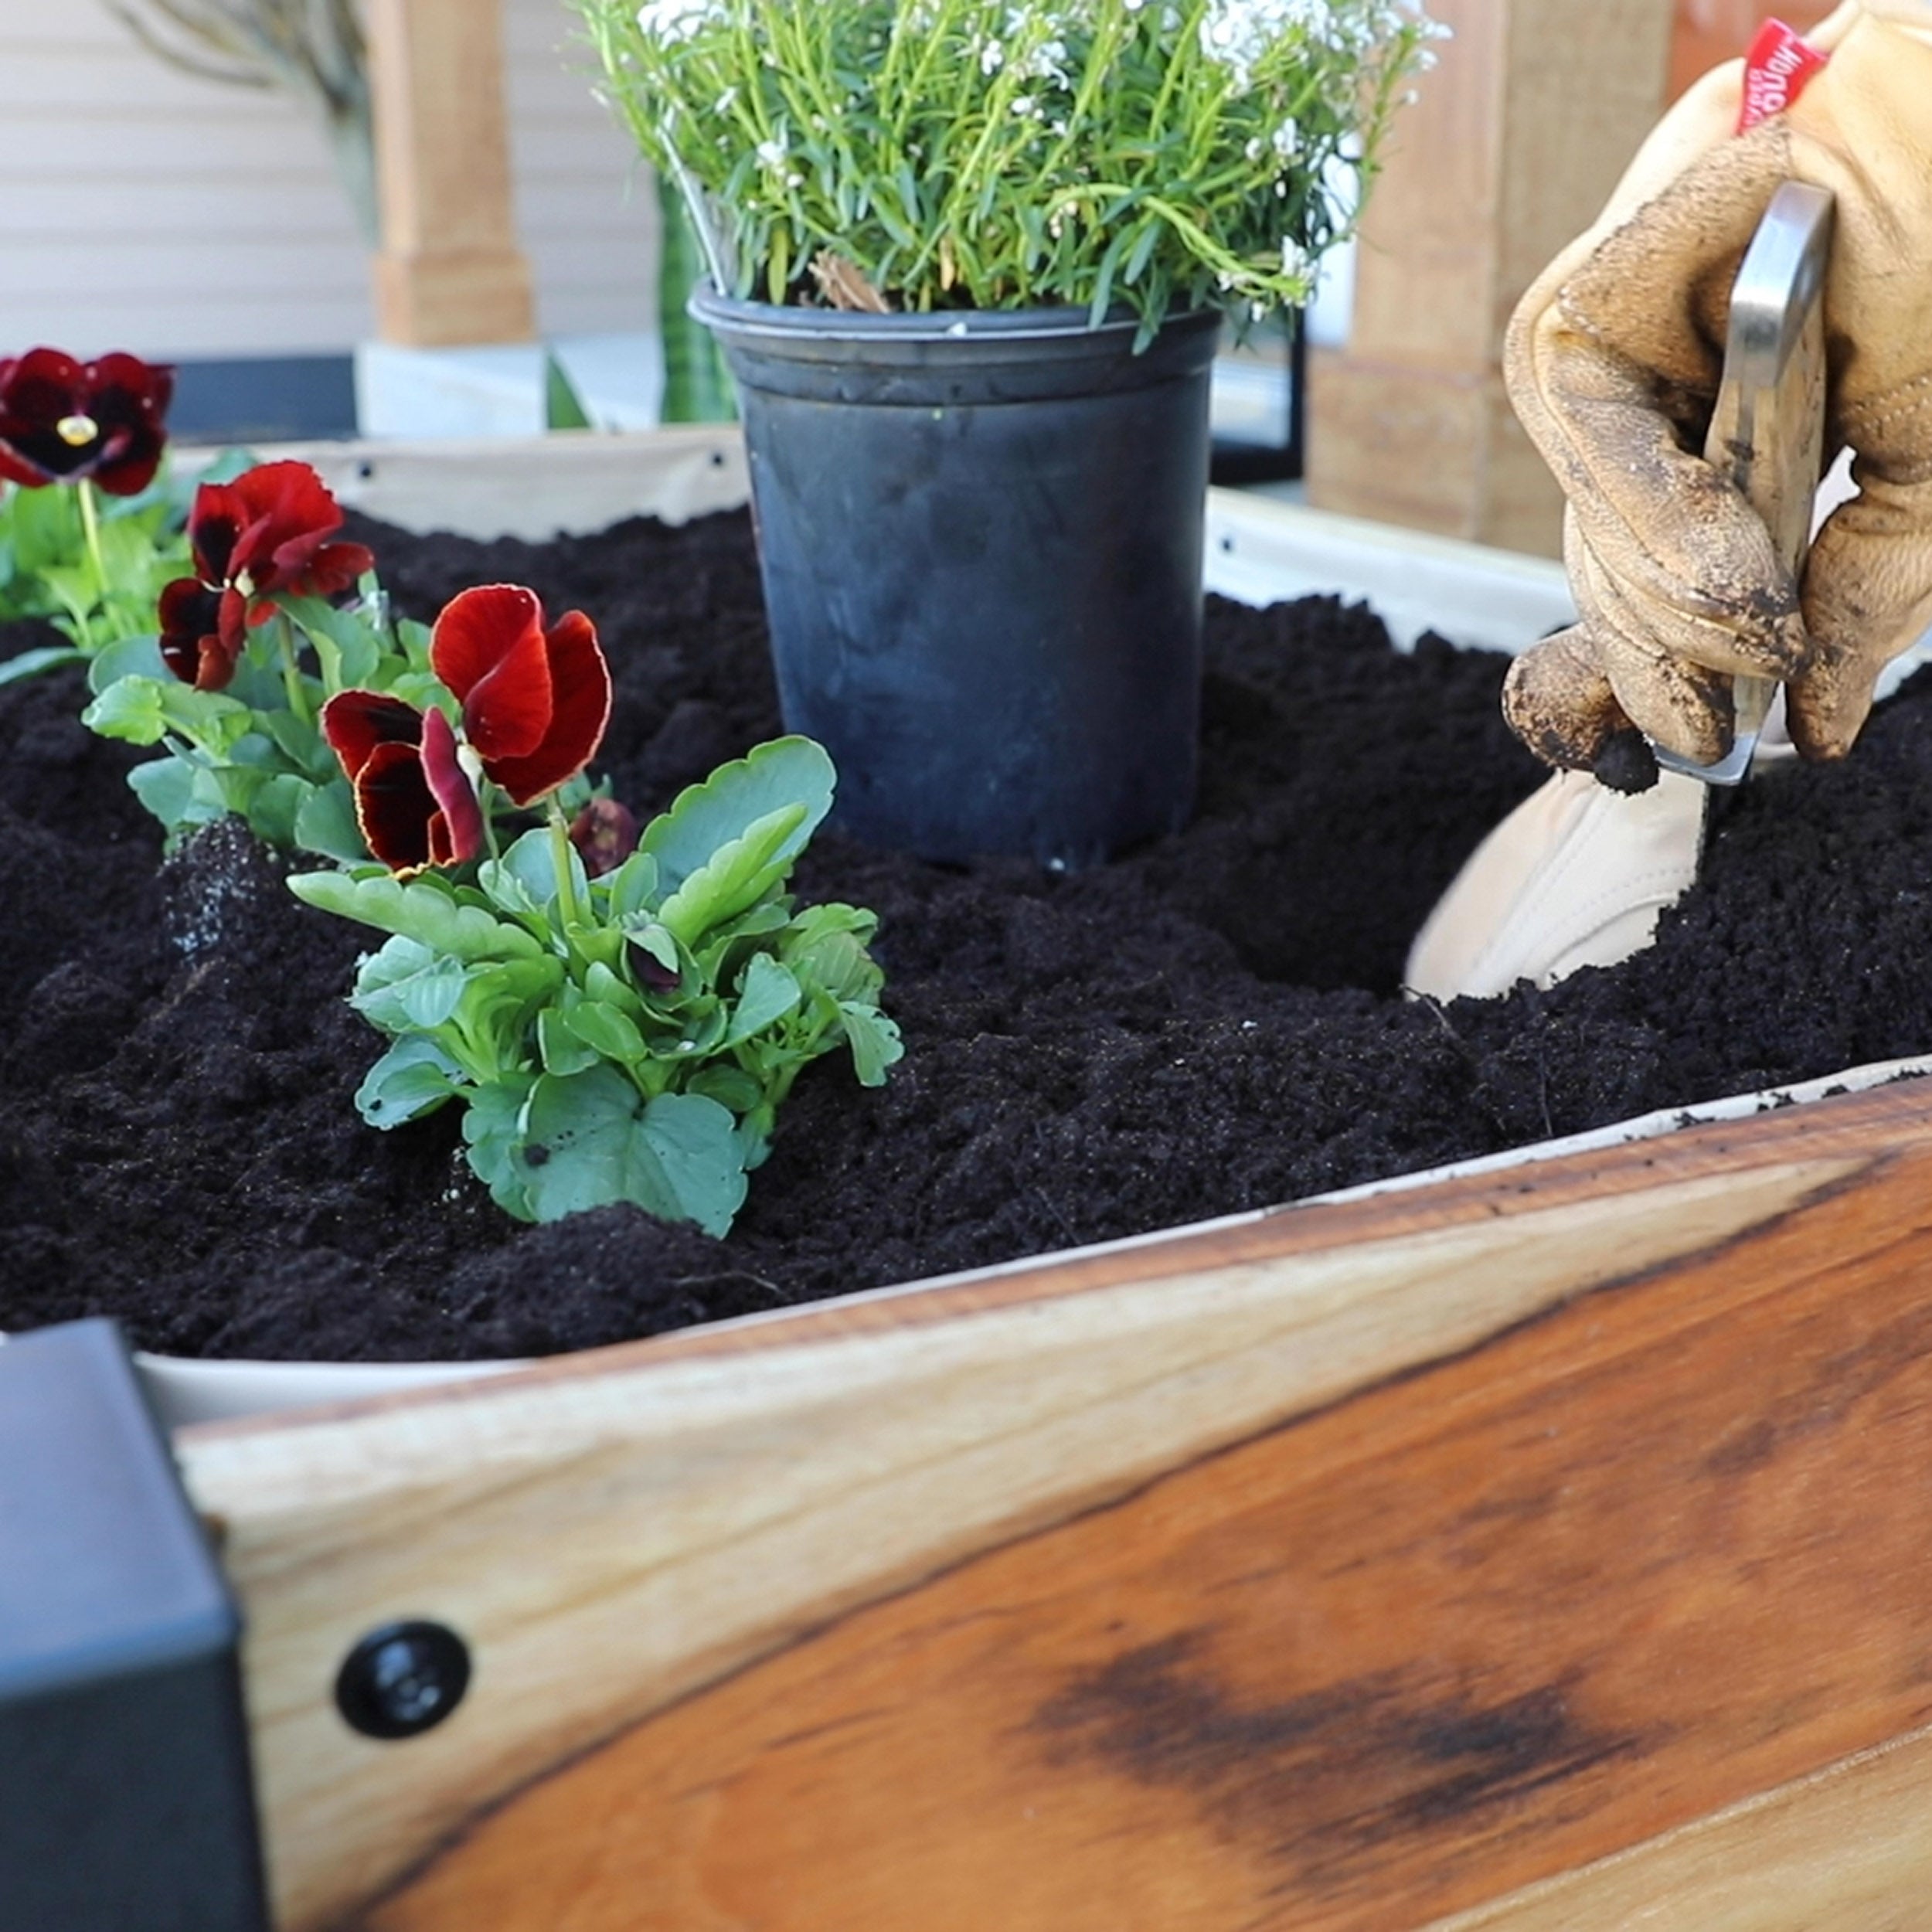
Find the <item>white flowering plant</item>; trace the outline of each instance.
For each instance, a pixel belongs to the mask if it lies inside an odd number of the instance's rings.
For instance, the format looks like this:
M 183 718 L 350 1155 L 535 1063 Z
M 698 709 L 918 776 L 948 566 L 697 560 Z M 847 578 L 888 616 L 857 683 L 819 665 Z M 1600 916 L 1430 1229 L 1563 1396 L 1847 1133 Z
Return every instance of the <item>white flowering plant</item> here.
M 815 300 L 829 268 L 869 305 L 910 311 L 1074 304 L 1100 320 L 1124 308 L 1151 333 L 1169 311 L 1216 304 L 1242 321 L 1308 300 L 1320 255 L 1349 231 L 1390 117 L 1440 29 L 1404 0 L 577 0 L 608 78 L 607 96 L 649 160 L 682 186 L 706 239 L 714 279 L 729 293 L 781 303 Z

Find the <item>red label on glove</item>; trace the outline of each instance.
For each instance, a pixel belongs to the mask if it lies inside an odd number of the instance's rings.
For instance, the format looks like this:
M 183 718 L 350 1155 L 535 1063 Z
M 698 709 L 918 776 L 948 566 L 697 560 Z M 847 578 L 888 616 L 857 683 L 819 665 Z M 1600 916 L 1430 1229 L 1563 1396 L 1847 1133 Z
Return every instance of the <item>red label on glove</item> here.
M 1741 134 L 1791 106 L 1813 77 L 1827 64 L 1828 56 L 1809 44 L 1784 22 L 1768 19 L 1756 36 L 1747 55 L 1743 93 L 1736 132 Z

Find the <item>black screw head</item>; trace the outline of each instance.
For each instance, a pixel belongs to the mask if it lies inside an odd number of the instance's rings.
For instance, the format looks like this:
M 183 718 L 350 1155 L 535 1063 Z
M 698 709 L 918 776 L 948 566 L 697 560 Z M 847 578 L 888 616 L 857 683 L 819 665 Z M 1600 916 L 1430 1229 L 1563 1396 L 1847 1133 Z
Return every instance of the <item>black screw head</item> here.
M 444 1624 L 427 1621 L 407 1621 L 379 1627 L 363 1636 L 347 1655 L 337 1676 L 334 1692 L 338 1709 L 350 1726 L 366 1736 L 392 1740 L 416 1736 L 434 1727 L 451 1713 L 464 1696 L 472 1670 L 469 1653 L 461 1638 Z

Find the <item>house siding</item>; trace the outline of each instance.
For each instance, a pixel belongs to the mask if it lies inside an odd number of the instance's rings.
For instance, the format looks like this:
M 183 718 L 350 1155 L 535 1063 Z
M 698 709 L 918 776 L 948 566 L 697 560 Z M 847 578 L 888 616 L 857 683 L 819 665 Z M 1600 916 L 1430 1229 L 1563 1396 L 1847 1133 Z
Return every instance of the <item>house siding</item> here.
M 0 0 L 0 355 L 42 342 L 91 355 L 115 347 L 155 357 L 345 352 L 374 328 L 366 257 L 319 129 L 285 96 L 201 80 L 169 66 L 141 48 L 97 0 Z M 653 320 L 655 219 L 646 177 L 631 187 L 631 148 L 590 94 L 587 54 L 570 43 L 572 15 L 555 0 L 504 0 L 512 169 L 519 228 L 536 284 L 539 327 L 550 336 L 646 328 Z

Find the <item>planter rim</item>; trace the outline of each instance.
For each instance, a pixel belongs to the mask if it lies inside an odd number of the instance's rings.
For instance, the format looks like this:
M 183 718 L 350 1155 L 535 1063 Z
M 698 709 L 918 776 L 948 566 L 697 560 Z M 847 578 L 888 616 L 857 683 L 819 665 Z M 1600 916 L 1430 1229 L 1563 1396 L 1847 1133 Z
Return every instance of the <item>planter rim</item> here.
M 881 314 L 777 304 L 722 295 L 706 282 L 693 291 L 686 305 L 690 316 L 709 327 L 728 328 L 735 335 L 777 344 L 798 341 L 913 344 L 977 342 L 1012 345 L 1033 342 L 1062 343 L 1078 338 L 1097 348 L 1131 341 L 1141 327 L 1138 317 L 1111 318 L 1095 327 L 1084 308 L 1057 305 L 1005 310 L 971 310 Z M 1163 319 L 1158 335 L 1219 325 L 1220 311 L 1199 308 L 1170 311 Z

